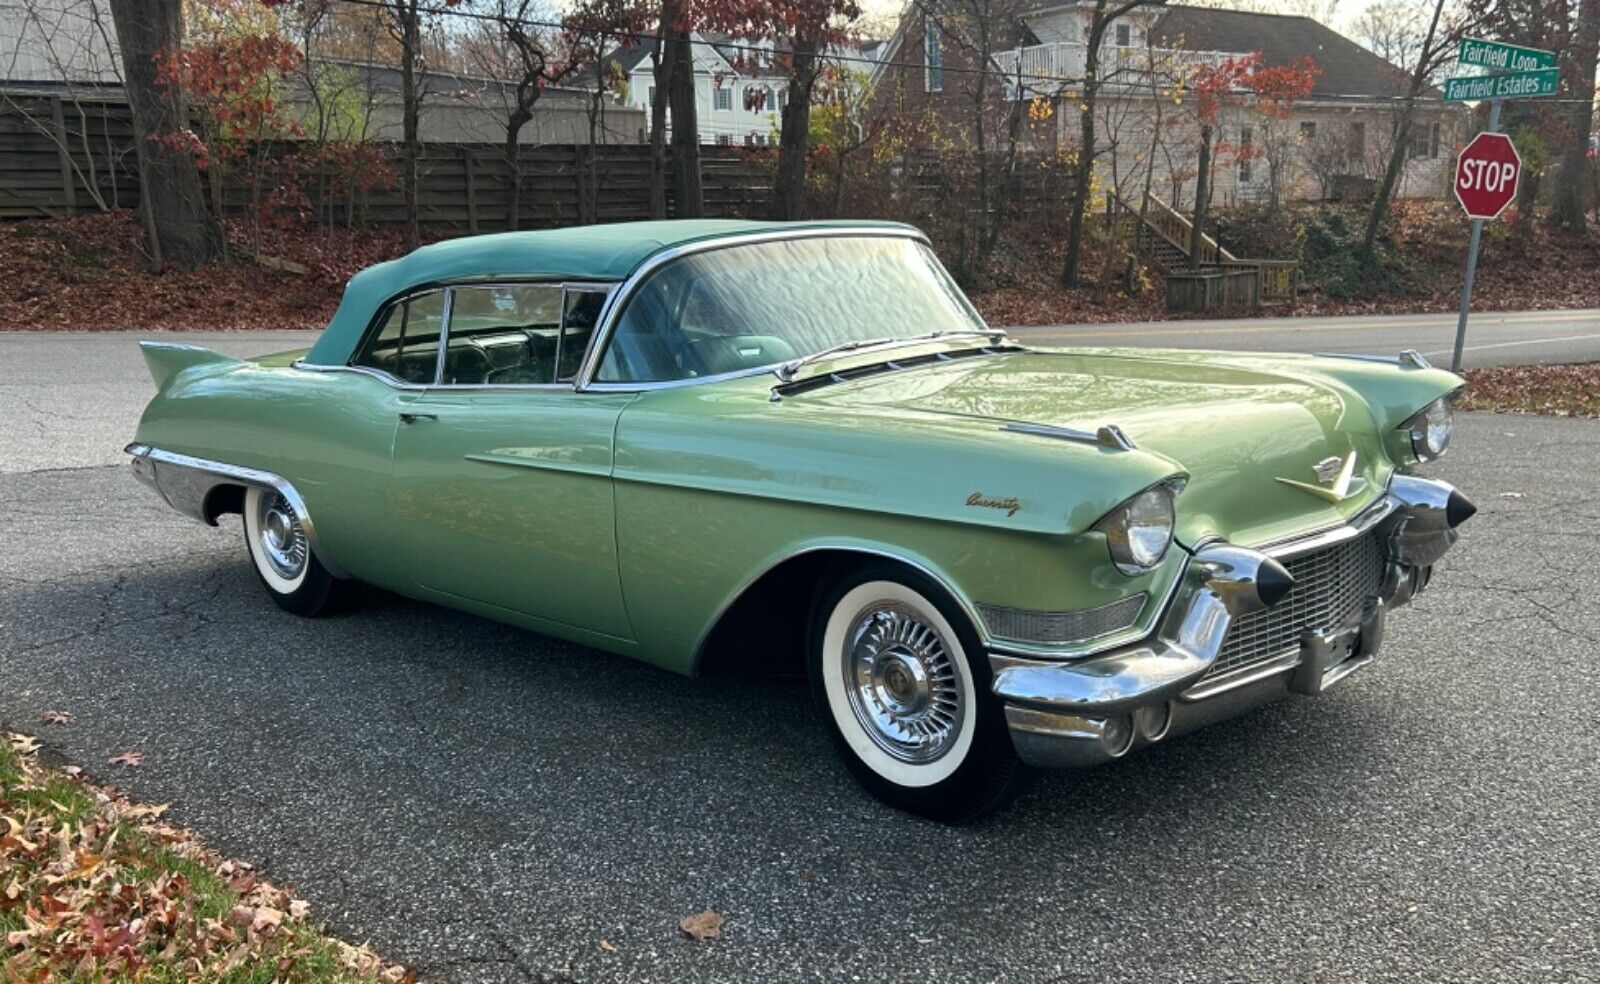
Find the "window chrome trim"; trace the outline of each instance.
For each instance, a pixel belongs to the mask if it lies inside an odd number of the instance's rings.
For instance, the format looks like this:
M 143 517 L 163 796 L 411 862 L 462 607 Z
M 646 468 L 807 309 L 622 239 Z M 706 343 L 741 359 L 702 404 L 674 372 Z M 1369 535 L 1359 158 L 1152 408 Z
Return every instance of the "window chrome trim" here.
M 611 294 L 602 310 L 584 363 L 575 379 L 576 389 L 581 392 L 602 385 L 613 391 L 635 392 L 767 373 L 787 360 L 780 360 L 769 365 L 735 372 L 681 380 L 633 382 L 596 382 L 594 378 L 600 360 L 626 304 L 648 276 L 667 263 L 684 256 L 721 249 L 765 243 L 820 238 L 894 238 L 911 240 L 932 248 L 926 235 L 916 229 L 873 226 L 838 226 L 801 228 L 717 237 L 681 244 L 653 254 L 641 263 Z M 959 289 L 958 293 L 981 326 L 987 327 Z
M 302 358 L 291 363 L 290 368 L 306 371 L 322 373 L 351 373 L 369 376 L 397 390 L 414 392 L 418 392 L 433 388 L 428 384 L 418 384 L 402 380 L 385 371 L 368 366 L 348 365 L 328 365 L 309 363 Z
M 524 278 L 487 276 L 481 279 L 465 278 L 420 284 L 392 296 L 379 305 L 346 364 L 337 366 L 309 363 L 302 358 L 291 363 L 291 368 L 317 372 L 353 372 L 368 375 L 398 390 L 419 391 L 439 389 L 462 390 L 575 390 L 574 381 L 543 384 L 443 384 L 442 378 L 452 301 L 450 295 L 455 289 L 506 286 L 548 286 L 560 288 L 563 293 L 563 320 L 565 316 L 564 298 L 568 289 L 607 293 L 608 303 L 622 282 L 613 280 L 556 279 L 533 277 Z M 381 330 L 382 314 L 387 313 L 394 305 L 433 291 L 444 292 L 446 299 L 434 380 L 426 384 L 410 383 L 377 368 L 353 364 L 373 331 Z M 590 342 L 598 333 L 598 326 Z M 182 343 L 161 343 L 175 345 Z

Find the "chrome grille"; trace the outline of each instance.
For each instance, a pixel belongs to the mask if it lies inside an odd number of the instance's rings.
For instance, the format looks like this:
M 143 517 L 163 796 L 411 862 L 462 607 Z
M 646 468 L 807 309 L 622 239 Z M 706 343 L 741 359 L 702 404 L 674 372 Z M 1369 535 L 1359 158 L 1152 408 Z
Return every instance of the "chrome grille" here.
M 1282 562 L 1295 581 L 1289 593 L 1276 606 L 1240 617 L 1231 622 L 1218 657 L 1207 676 L 1216 677 L 1295 650 L 1307 630 L 1325 630 L 1339 625 L 1371 596 L 1379 592 L 1385 564 L 1381 547 L 1375 534 L 1369 533 Z

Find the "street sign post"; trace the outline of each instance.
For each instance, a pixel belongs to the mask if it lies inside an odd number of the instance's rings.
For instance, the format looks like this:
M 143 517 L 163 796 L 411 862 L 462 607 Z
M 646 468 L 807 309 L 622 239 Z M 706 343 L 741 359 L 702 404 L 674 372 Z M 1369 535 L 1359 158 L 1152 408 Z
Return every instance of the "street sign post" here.
M 1514 199 L 1520 182 L 1521 160 L 1510 139 L 1498 131 L 1503 99 L 1552 95 L 1560 86 L 1556 52 L 1464 37 L 1458 49 L 1458 64 L 1487 68 L 1494 74 L 1447 79 L 1443 95 L 1444 101 L 1489 100 L 1490 114 L 1487 130 L 1475 137 L 1459 155 L 1453 181 L 1454 194 L 1472 221 L 1451 370 L 1459 373 L 1484 220 L 1497 218 Z
M 1516 72 L 1508 74 L 1461 77 L 1453 77 L 1446 80 L 1443 97 L 1445 102 L 1474 101 L 1493 99 L 1534 97 L 1556 94 L 1559 86 L 1559 69 L 1550 68 Z

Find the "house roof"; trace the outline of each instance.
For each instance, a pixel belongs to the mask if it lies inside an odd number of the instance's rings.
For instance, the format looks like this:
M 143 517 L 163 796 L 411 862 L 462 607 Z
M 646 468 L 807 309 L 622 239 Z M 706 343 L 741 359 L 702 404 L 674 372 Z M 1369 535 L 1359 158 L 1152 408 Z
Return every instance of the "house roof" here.
M 1310 55 L 1321 72 L 1310 98 L 1383 99 L 1405 94 L 1409 81 L 1404 70 L 1310 17 L 1185 6 L 1170 6 L 1150 30 L 1154 45 L 1194 50 L 1260 52 L 1266 66 L 1288 65 L 1301 55 Z
M 624 279 L 649 258 L 661 252 L 690 243 L 749 234 L 800 228 L 859 228 L 865 226 L 916 231 L 899 223 L 851 221 L 787 223 L 718 219 L 633 222 L 511 232 L 456 238 L 424 246 L 402 257 L 369 267 L 352 276 L 336 313 L 305 359 L 313 365 L 345 365 L 377 310 L 395 296 L 425 285 L 468 279 L 522 278 L 614 281 Z

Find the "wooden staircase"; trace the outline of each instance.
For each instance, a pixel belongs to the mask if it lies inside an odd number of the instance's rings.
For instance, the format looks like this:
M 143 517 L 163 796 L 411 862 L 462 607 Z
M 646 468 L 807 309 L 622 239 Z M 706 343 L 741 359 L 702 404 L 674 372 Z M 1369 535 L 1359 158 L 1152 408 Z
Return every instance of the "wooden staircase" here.
M 1166 274 L 1186 272 L 1190 266 L 1190 244 L 1193 228 L 1191 220 L 1154 195 L 1148 193 L 1144 199 L 1144 221 L 1136 226 L 1135 242 L 1138 249 Z M 1262 300 L 1267 302 L 1293 299 L 1297 280 L 1297 261 L 1239 258 L 1223 247 L 1211 235 L 1201 234 L 1201 268 L 1231 269 L 1254 268 L 1258 273 Z M 1107 193 L 1109 209 L 1138 219 L 1142 210 L 1113 193 Z

